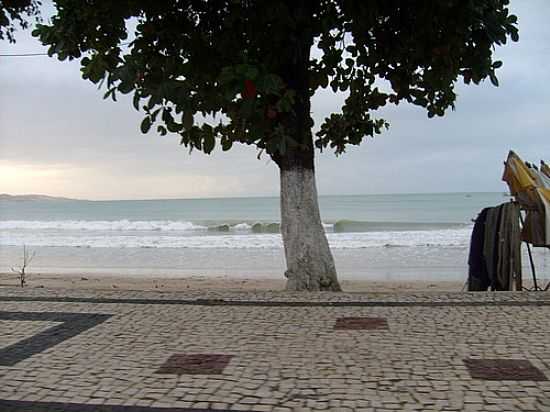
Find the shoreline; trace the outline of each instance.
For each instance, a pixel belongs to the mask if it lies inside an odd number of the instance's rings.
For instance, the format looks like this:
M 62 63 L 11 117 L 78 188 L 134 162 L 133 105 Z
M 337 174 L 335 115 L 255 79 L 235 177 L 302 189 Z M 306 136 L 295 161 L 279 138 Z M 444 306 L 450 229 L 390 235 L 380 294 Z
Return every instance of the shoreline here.
M 204 249 L 199 248 L 179 249 L 158 248 L 154 249 L 126 248 L 83 248 L 61 247 L 35 247 L 36 256 L 29 268 L 30 273 L 73 275 L 103 277 L 107 276 L 139 278 L 190 278 L 198 275 L 210 277 L 236 279 L 282 279 L 286 268 L 284 253 L 283 249 L 236 249 L 226 248 Z M 336 249 L 332 251 L 340 280 L 361 281 L 371 281 L 412 282 L 423 281 L 433 283 L 444 281 L 464 282 L 467 274 L 467 248 L 444 248 L 430 247 L 414 248 L 396 248 Z M 22 253 L 21 247 L 1 246 L 0 251 L 0 272 L 9 272 L 9 267 L 20 265 Z
M 148 277 L 139 276 L 139 277 L 120 274 L 99 274 L 81 272 L 69 274 L 43 273 L 29 273 L 26 288 L 66 289 L 71 290 L 80 289 L 103 290 L 175 292 L 194 290 L 258 291 L 284 291 L 285 281 L 284 277 L 276 278 L 231 277 L 225 276 Z M 417 292 L 461 292 L 465 282 L 453 281 L 439 281 L 408 280 L 404 281 L 392 280 L 383 281 L 377 280 L 353 280 L 341 279 L 340 283 L 344 292 L 378 292 L 382 293 Z M 19 286 L 17 275 L 12 273 L 0 273 L 0 288 L 5 287 L 11 288 Z

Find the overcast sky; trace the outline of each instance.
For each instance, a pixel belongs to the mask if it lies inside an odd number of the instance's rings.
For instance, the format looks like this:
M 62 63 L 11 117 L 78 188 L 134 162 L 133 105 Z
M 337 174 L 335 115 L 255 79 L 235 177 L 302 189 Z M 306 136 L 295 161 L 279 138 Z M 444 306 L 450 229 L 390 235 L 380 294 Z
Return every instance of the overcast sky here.
M 266 158 L 257 161 L 254 148 L 236 146 L 229 152 L 217 151 L 210 156 L 195 152 L 191 155 L 180 145 L 176 136 L 142 135 L 138 127 L 143 116 L 133 109 L 129 100 L 120 98 L 118 103 L 104 100 L 94 85 L 81 79 L 78 62 L 62 62 L 46 57 L 0 58 L 0 192 L 15 194 L 35 193 L 91 199 L 133 199 L 278 195 L 278 168 Z M 350 194 L 479 191 L 506 191 L 506 186 L 501 181 L 502 163 L 511 148 L 528 161 L 550 160 L 550 24 L 550 2 L 546 0 L 512 0 L 512 11 L 519 16 L 520 42 L 497 49 L 497 57 L 505 62 L 498 74 L 501 86 L 495 89 L 488 81 L 480 86 L 459 86 L 455 111 L 442 118 L 428 119 L 424 111 L 404 104 L 384 110 L 383 114 L 391 123 L 390 130 L 374 139 L 368 139 L 359 147 L 352 147 L 340 158 L 329 152 L 316 156 L 319 194 Z M 324 90 L 314 97 L 312 111 L 317 125 L 331 112 L 339 110 L 343 98 Z M 17 44 L 0 43 L 0 53 L 42 52 L 46 50 L 27 32 L 19 32 Z

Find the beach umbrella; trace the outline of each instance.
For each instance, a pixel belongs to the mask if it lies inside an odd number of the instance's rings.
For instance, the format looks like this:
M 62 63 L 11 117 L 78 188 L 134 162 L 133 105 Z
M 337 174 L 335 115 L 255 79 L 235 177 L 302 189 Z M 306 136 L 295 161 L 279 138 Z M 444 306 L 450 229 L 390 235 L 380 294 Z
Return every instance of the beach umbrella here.
M 504 173 L 502 179 L 508 184 L 511 195 L 515 197 L 518 202 L 522 205 L 524 209 L 530 209 L 537 208 L 538 198 L 539 197 L 536 193 L 536 189 L 537 185 L 534 177 L 529 168 L 521 158 L 514 152 L 510 151 L 507 159 L 505 163 Z
M 529 167 L 515 152 L 510 151 L 507 159 L 505 163 L 505 170 L 502 178 L 508 185 L 512 194 L 523 210 L 527 212 L 522 232 L 522 236 L 524 240 L 536 246 L 550 246 L 550 185 L 545 172 L 541 166 L 542 173 L 535 168 Z

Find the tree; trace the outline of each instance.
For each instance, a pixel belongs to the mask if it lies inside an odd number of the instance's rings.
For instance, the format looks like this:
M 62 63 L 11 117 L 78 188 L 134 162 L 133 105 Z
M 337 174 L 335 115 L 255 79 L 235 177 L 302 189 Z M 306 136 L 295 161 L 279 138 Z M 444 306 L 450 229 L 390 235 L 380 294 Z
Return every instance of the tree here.
M 37 0 L 0 0 L 0 40 L 7 39 L 10 43 L 15 43 L 15 39 L 14 35 L 17 24 L 23 29 L 28 28 L 29 24 L 27 19 L 33 17 L 39 21 L 39 11 L 41 2 Z
M 503 63 L 493 60 L 493 47 L 518 39 L 517 18 L 509 13 L 509 0 L 297 0 L 260 1 L 248 0 L 155 0 L 135 0 L 101 1 L 55 0 L 57 11 L 48 25 L 38 25 L 34 33 L 60 60 L 81 58 L 83 78 L 106 87 L 105 98 L 116 100 L 117 93 L 132 94 L 134 107 L 145 112 L 140 131 L 146 134 L 155 124 L 158 134 L 176 133 L 188 149 L 211 153 L 217 142 L 225 152 L 235 143 L 252 145 L 272 159 L 280 169 L 281 195 L 281 228 L 287 264 L 287 290 L 340 290 L 334 263 L 320 218 L 314 172 L 314 150 L 330 148 L 340 155 L 348 145 L 359 145 L 366 136 L 374 136 L 389 126 L 384 120 L 373 116 L 373 112 L 389 103 L 407 102 L 426 108 L 429 117 L 442 116 L 456 102 L 455 85 L 459 79 L 477 84 L 487 78 L 498 85 L 495 72 Z M 348 94 L 340 113 L 332 113 L 313 136 L 310 100 L 317 89 L 326 87 Z
M 20 282 L 20 286 L 23 288 L 27 283 L 27 278 L 28 272 L 25 272 L 36 254 L 35 250 L 31 254 L 24 244 L 23 249 L 23 260 L 20 269 L 11 268 L 12 272 L 16 273 L 18 275 Z

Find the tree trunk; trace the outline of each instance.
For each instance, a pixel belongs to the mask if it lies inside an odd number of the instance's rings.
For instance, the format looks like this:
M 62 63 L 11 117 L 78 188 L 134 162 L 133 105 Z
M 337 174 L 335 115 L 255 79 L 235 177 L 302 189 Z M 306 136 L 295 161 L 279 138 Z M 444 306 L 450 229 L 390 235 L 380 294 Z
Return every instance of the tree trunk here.
M 288 30 L 288 41 L 286 47 L 282 49 L 279 57 L 281 62 L 280 75 L 289 88 L 296 93 L 292 110 L 284 115 L 282 123 L 289 139 L 285 150 L 271 155 L 280 169 L 281 199 L 281 228 L 287 265 L 285 275 L 287 279 L 286 290 L 333 291 L 340 291 L 333 259 L 320 217 L 314 171 L 314 152 L 311 128 L 312 127 L 309 80 L 310 53 L 315 35 L 311 28 L 311 16 L 318 11 L 319 3 L 313 0 L 298 2 L 287 0 L 287 6 L 295 20 Z
M 314 291 L 341 291 L 337 278 L 335 265 L 322 224 L 319 211 L 314 169 L 296 165 L 293 167 L 280 169 L 281 200 L 281 229 L 284 245 L 287 268 L 285 275 L 287 279 L 286 290 L 297 291 L 303 290 Z

